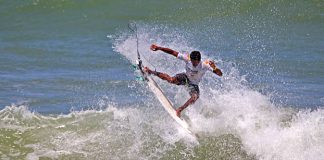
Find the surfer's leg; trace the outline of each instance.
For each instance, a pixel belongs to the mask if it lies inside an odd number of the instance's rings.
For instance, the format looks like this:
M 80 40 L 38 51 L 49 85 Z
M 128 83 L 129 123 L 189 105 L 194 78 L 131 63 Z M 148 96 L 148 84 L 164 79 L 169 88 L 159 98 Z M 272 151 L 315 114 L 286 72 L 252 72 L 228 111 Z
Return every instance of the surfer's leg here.
M 178 84 L 178 82 L 176 78 L 172 77 L 165 73 L 163 73 L 157 72 L 155 75 L 163 80 L 165 80 L 169 82 L 170 83 L 174 84 Z
M 147 66 L 146 68 L 145 66 L 144 71 L 150 74 L 152 74 L 162 79 L 162 80 L 166 80 L 167 81 L 170 83 L 174 84 L 178 84 L 180 82 L 178 82 L 176 77 L 172 77 L 165 73 L 163 73 L 155 71 L 150 70 Z
M 189 84 L 188 88 L 190 91 L 189 93 L 191 97 L 183 106 L 179 107 L 176 111 L 177 116 L 179 117 L 181 116 L 181 112 L 190 105 L 196 102 L 199 97 L 200 92 L 199 90 L 199 86 L 194 84 Z
M 176 110 L 176 113 L 179 118 L 181 116 L 181 112 L 190 105 L 196 102 L 196 101 L 199 97 L 199 95 L 195 93 L 193 94 L 192 94 L 190 99 L 183 105 Z

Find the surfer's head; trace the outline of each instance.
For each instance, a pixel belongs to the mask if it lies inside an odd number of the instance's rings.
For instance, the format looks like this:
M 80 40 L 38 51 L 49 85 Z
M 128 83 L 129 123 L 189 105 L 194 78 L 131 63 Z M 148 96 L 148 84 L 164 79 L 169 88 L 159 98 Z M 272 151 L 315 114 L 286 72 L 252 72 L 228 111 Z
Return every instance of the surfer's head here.
M 190 59 L 194 67 L 195 67 L 200 63 L 201 59 L 201 55 L 199 51 L 192 51 L 190 54 Z

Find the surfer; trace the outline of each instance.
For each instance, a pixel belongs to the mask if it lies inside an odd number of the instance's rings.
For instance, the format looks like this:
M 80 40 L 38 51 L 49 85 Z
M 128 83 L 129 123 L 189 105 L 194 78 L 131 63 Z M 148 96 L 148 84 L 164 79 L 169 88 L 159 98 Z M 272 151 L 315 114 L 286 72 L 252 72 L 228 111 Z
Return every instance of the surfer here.
M 187 86 L 189 90 L 190 98 L 187 102 L 177 109 L 176 108 L 176 113 L 179 118 L 181 116 L 181 112 L 191 104 L 193 104 L 199 97 L 200 92 L 199 91 L 199 87 L 198 85 L 203 76 L 207 70 L 211 71 L 219 76 L 222 76 L 222 73 L 220 69 L 216 67 L 216 63 L 210 60 L 201 61 L 201 55 L 199 51 L 193 51 L 189 54 L 184 53 L 180 53 L 171 49 L 159 46 L 152 44 L 150 48 L 153 51 L 157 51 L 159 50 L 172 55 L 176 57 L 181 60 L 185 61 L 186 65 L 185 70 L 186 68 L 186 73 L 179 73 L 172 77 L 165 73 L 158 72 L 152 70 L 147 67 L 144 67 L 144 72 L 147 72 L 148 74 L 152 74 L 162 79 L 167 81 L 172 84 L 181 85 L 185 85 Z

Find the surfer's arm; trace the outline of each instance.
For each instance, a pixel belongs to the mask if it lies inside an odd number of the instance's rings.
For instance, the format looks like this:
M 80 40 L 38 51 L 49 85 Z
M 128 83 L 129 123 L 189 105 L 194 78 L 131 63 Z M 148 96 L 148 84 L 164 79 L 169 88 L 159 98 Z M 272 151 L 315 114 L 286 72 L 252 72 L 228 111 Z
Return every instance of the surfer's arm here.
M 222 72 L 219 68 L 217 68 L 213 70 L 213 73 L 217 74 L 218 76 L 222 76 L 223 73 Z
M 157 51 L 160 50 L 164 52 L 174 56 L 177 57 L 178 57 L 179 52 L 178 54 L 178 52 L 173 50 L 169 48 L 166 48 L 152 44 L 150 49 L 153 51 Z
M 222 72 L 218 67 L 217 69 L 215 62 L 213 61 L 208 60 L 207 62 L 209 65 L 211 69 L 210 68 L 211 71 L 219 76 L 222 76 L 223 73 Z

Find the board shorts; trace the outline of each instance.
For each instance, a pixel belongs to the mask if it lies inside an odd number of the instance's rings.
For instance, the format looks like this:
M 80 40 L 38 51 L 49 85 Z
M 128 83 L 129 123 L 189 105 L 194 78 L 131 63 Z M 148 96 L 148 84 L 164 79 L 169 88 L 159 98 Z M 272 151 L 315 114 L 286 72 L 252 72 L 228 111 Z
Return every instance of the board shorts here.
M 189 79 L 185 73 L 181 73 L 177 74 L 174 76 L 177 80 L 179 83 L 176 85 L 185 85 L 187 86 L 189 90 L 189 94 L 191 95 L 193 94 L 197 94 L 199 97 L 200 92 L 199 90 L 199 86 L 195 84 L 192 84 L 189 80 Z

